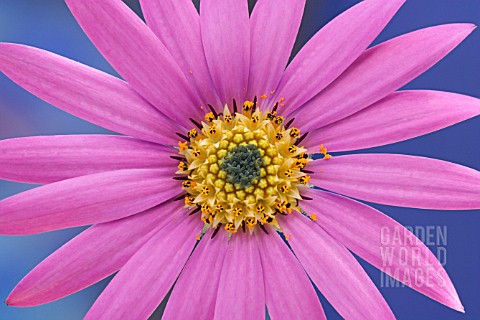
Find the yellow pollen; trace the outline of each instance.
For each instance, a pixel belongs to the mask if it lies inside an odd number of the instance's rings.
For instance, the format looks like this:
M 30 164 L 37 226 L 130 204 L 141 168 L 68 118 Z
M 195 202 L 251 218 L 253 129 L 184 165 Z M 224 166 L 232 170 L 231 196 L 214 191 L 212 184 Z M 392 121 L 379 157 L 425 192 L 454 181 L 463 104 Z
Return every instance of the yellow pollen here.
M 217 131 L 217 128 L 213 125 L 209 127 L 208 131 L 211 135 L 215 135 Z
M 205 116 L 205 120 L 210 123 L 215 119 L 215 117 L 213 113 L 214 112 L 210 112 L 211 113 L 207 113 Z
M 192 196 L 186 196 L 185 199 L 185 204 L 188 206 L 193 206 L 194 204 L 194 200 L 196 199 Z
M 317 215 L 315 214 L 311 214 L 310 217 L 313 221 L 317 221 Z
M 293 138 L 297 138 L 300 134 L 300 130 L 296 128 L 291 128 L 290 132 L 290 136 Z
M 256 222 L 255 218 L 248 218 L 247 217 L 246 222 L 247 227 L 252 228 L 258 223 Z
M 233 223 L 227 223 L 225 226 L 225 230 L 229 232 L 234 233 L 238 230 L 235 229 L 235 227 Z
M 240 228 L 247 228 L 251 234 L 259 225 L 271 224 L 279 228 L 276 217 L 279 212 L 284 215 L 301 210 L 296 206 L 301 198 L 299 187 L 307 184 L 310 178 L 302 170 L 312 160 L 308 157 L 307 150 L 302 146 L 294 144 L 301 131 L 296 128 L 287 129 L 283 126 L 284 118 L 271 109 L 266 111 L 254 110 L 255 102 L 245 100 L 242 112 L 232 114 L 227 105 L 218 118 L 211 112 L 206 114 L 204 121 L 200 124 L 203 128 L 201 132 L 194 128 L 188 132 L 189 142 L 179 142 L 179 154 L 186 159 L 179 163 L 177 174 L 188 175 L 181 183 L 185 193 L 185 206 L 199 208 L 199 216 L 208 228 L 220 228 L 234 234 Z
M 268 95 L 264 94 L 260 96 L 260 98 L 265 99 L 268 97 L 266 96 Z
M 195 148 L 194 150 L 193 148 L 193 152 L 192 152 L 194 156 L 199 157 L 201 154 L 200 150 L 199 150 Z
M 178 143 L 180 150 L 178 151 L 182 152 L 188 148 L 188 142 L 183 142 L 179 141 Z
M 243 107 L 244 111 L 248 112 L 249 111 L 253 108 L 254 104 L 254 102 L 250 101 L 245 101 Z
M 235 207 L 233 211 L 235 216 L 236 216 L 236 217 L 241 215 L 242 211 L 242 209 L 238 207 Z
M 327 153 L 327 149 L 323 144 L 321 145 L 320 146 L 320 152 L 321 154 L 325 154 Z
M 308 162 L 308 160 L 304 158 L 300 158 L 295 161 L 295 166 L 298 168 L 303 169 L 306 165 Z
M 320 153 L 324 155 L 323 161 L 324 160 L 326 160 L 332 158 L 332 156 L 331 155 L 326 152 L 328 152 L 326 147 L 322 144 L 321 146 L 320 144 Z
M 279 99 L 278 102 L 281 103 L 284 101 L 285 101 L 285 97 L 284 99 L 283 97 Z
M 188 134 L 189 138 L 194 139 L 198 136 L 198 134 L 196 130 L 197 129 L 193 129 L 191 130 L 190 130 Z
M 276 116 L 276 111 L 272 111 L 267 113 L 267 117 L 269 120 L 273 120 Z
M 182 162 L 180 162 L 178 166 L 178 169 L 182 171 L 187 171 L 188 169 L 188 165 L 186 163 Z
M 271 94 L 273 95 L 275 92 L 275 90 L 271 90 L 270 93 Z
M 307 175 L 308 176 L 304 176 L 300 177 L 301 178 L 299 180 L 301 184 L 306 185 L 307 185 L 309 181 L 311 178 L 311 177 Z

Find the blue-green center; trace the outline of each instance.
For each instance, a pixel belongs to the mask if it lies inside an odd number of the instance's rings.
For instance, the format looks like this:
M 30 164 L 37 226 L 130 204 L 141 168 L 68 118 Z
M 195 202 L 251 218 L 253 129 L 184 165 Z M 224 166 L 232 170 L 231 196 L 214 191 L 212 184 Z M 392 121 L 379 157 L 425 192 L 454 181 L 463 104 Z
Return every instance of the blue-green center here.
M 255 179 L 257 181 L 260 176 L 260 172 L 263 162 L 260 152 L 256 146 L 252 144 L 248 144 L 248 145 L 236 147 L 230 150 L 227 155 L 223 160 L 221 164 L 221 169 L 227 173 L 227 182 L 246 188 L 250 187 L 254 182 Z

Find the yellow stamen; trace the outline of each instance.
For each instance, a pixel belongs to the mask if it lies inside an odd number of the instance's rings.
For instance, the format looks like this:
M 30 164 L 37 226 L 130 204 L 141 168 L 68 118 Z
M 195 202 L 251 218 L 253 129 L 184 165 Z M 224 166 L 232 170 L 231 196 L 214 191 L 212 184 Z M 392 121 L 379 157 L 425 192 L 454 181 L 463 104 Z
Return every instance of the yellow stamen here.
M 210 112 L 205 115 L 205 120 L 209 122 L 210 124 L 215 118 L 215 117 L 213 113 L 214 112 Z
M 210 193 L 210 189 L 207 187 L 203 187 L 201 191 L 202 194 L 204 195 L 208 195 Z
M 290 136 L 293 138 L 297 138 L 300 134 L 300 130 L 296 128 L 291 128 L 290 132 Z
M 178 169 L 182 171 L 187 171 L 188 169 L 188 165 L 186 163 L 182 162 L 180 162 L 178 166 Z
M 225 228 L 226 231 L 233 233 L 237 232 L 233 223 L 227 223 L 224 228 Z
M 193 129 L 191 129 L 188 134 L 189 138 L 194 139 L 198 136 L 198 134 L 195 128 Z
M 178 151 L 182 152 L 188 148 L 188 142 L 183 142 L 179 141 L 178 143 L 180 150 Z
M 194 204 L 194 200 L 196 199 L 192 196 L 186 196 L 185 199 L 185 204 L 188 206 L 193 206 Z
M 309 181 L 311 178 L 310 176 L 306 175 L 307 176 L 302 176 L 299 180 L 300 183 L 304 185 L 307 185 Z
M 248 100 L 244 102 L 243 108 L 245 112 L 251 111 L 252 107 L 253 109 L 254 103 L 255 102 L 249 101 Z
M 320 144 L 320 153 L 324 155 L 323 161 L 324 160 L 326 160 L 332 158 L 332 156 L 331 155 L 326 152 L 328 152 L 326 147 L 322 144 L 321 146 Z

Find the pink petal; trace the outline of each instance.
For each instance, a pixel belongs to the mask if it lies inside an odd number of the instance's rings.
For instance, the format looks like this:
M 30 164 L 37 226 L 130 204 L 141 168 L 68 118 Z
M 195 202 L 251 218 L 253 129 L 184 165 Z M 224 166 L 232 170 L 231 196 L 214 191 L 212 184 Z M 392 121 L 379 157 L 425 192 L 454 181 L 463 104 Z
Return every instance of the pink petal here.
M 476 116 L 480 114 L 480 99 L 452 93 L 431 91 L 419 91 L 402 91 L 393 93 L 376 103 L 346 118 L 310 133 L 305 140 L 305 147 L 310 148 L 323 144 L 327 146 L 329 151 L 335 152 L 362 149 L 398 142 L 433 132 L 457 123 Z
M 269 228 L 269 234 L 267 235 L 261 231 L 255 234 L 257 240 L 262 263 L 266 294 L 266 300 L 268 311 L 272 319 L 326 319 L 325 315 L 313 286 L 312 285 L 301 265 L 273 228 Z
M 265 291 L 259 252 L 255 239 L 249 234 L 238 233 L 231 237 L 221 273 L 215 309 L 215 319 L 265 319 Z
M 218 233 L 213 239 L 211 239 L 213 232 L 211 230 L 205 234 L 188 261 L 175 286 L 168 302 L 162 320 L 177 319 L 214 319 L 215 307 L 220 278 L 228 243 L 227 233 L 220 229 Z
M 369 49 L 365 52 L 337 79 L 323 91 L 296 111 L 295 115 L 300 113 L 311 116 L 305 117 L 297 116 L 296 125 L 306 131 L 315 130 L 353 114 L 378 101 L 395 91 L 427 70 L 450 52 L 472 32 L 475 26 L 471 24 L 448 24 L 419 30 L 396 38 Z
M 312 221 L 298 213 L 283 219 L 281 225 L 285 234 L 289 235 L 289 243 L 300 262 L 312 280 L 321 292 L 344 319 L 395 319 L 394 315 L 378 290 L 352 254 L 335 240 L 326 232 Z
M 289 60 L 290 55 L 293 48 L 301 21 L 305 5 L 305 0 L 286 0 L 282 1 L 274 0 L 258 0 L 255 6 L 251 18 L 251 54 L 249 88 L 247 97 L 251 99 L 253 96 L 271 95 L 271 91 L 276 89 Z
M 276 97 L 285 99 L 284 113 L 291 113 L 320 92 L 345 71 L 365 50 L 384 28 L 405 1 L 401 0 L 388 1 L 380 0 L 369 0 L 361 2 L 334 19 L 317 33 L 301 50 L 286 70 L 278 89 Z
M 414 156 L 387 154 L 355 154 L 335 157 L 325 161 L 316 161 L 311 164 L 310 169 L 315 172 L 311 180 L 316 186 L 351 197 L 382 204 L 428 209 L 451 210 L 480 209 L 480 172 L 463 166 L 444 161 Z
M 89 228 L 71 240 L 44 260 L 26 276 L 19 283 L 7 298 L 6 303 L 13 306 L 35 306 L 51 302 L 72 294 L 85 288 L 107 277 L 120 269 L 152 235 L 156 234 L 166 225 L 179 218 L 183 219 L 183 202 L 170 202 L 136 215 L 110 222 L 95 225 Z
M 221 100 L 222 104 L 226 103 L 231 104 L 233 98 L 242 104 L 246 93 L 248 85 L 250 58 L 250 22 L 247 1 L 240 0 L 208 0 L 200 2 L 200 15 L 202 39 L 208 66 L 216 88 Z
M 65 180 L 40 187 L 21 193 L 0 201 L 0 234 L 9 235 L 21 235 L 38 233 L 66 228 L 105 222 L 118 219 L 132 215 L 160 204 L 177 195 L 181 192 L 181 185 L 175 180 L 171 179 L 172 172 L 168 169 L 131 169 L 101 173 Z
M 171 168 L 174 173 L 177 162 L 168 157 L 175 154 L 175 149 L 126 137 L 102 135 L 73 135 L 71 136 L 42 136 L 11 139 L 0 141 L 0 179 L 37 184 L 46 184 L 85 175 L 107 171 L 127 169 Z
M 305 192 L 304 195 L 311 197 L 314 201 L 303 201 L 300 207 L 310 214 L 315 213 L 317 217 L 317 223 L 336 239 L 360 257 L 386 273 L 416 290 L 458 311 L 464 310 L 454 287 L 445 270 L 432 252 L 418 239 L 409 231 L 397 222 L 380 212 L 368 206 L 341 196 L 317 190 L 312 189 Z
M 67 5 L 86 34 L 106 59 L 127 82 L 146 99 L 173 120 L 187 127 L 191 126 L 189 117 L 202 117 L 204 113 L 199 109 L 200 105 L 194 92 L 182 71 L 170 53 L 157 37 L 127 5 L 121 1 L 115 0 L 66 0 Z
M 203 48 L 201 36 L 199 15 L 191 0 L 140 0 L 145 19 L 147 23 L 152 30 L 160 39 L 176 60 L 179 65 L 192 86 L 200 97 L 201 102 L 205 107 L 209 103 L 217 107 L 218 111 L 222 107 L 214 86 L 207 64 Z
M 202 230 L 203 222 L 196 216 L 190 217 L 185 215 L 178 219 L 172 221 L 156 234 L 144 245 L 138 251 L 124 266 L 98 298 L 84 319 L 148 319 L 162 301 L 174 283 L 185 264 L 196 243 L 196 235 Z
M 0 43 L 0 70 L 22 87 L 40 98 L 67 112 L 108 129 L 148 141 L 166 144 L 176 144 L 177 139 L 173 133 L 179 131 L 178 126 L 174 124 L 143 99 L 123 81 L 107 74 L 49 52 L 26 46 L 14 44 Z

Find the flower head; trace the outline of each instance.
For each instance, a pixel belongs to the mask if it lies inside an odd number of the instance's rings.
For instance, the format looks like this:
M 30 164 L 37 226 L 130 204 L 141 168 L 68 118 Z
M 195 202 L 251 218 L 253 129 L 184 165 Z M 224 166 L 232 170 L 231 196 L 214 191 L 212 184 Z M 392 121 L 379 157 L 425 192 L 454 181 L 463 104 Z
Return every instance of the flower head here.
M 419 30 L 366 49 L 405 1 L 363 0 L 321 29 L 287 66 L 305 4 L 305 0 L 259 0 L 250 17 L 246 0 L 201 0 L 200 16 L 190 0 L 141 0 L 147 26 L 119 0 L 66 0 L 83 30 L 125 81 L 48 52 L 16 44 L 0 43 L 0 70 L 31 93 L 68 112 L 124 135 L 32 137 L 0 141 L 0 178 L 45 185 L 0 201 L 0 233 L 12 235 L 30 234 L 77 226 L 93 225 L 42 262 L 20 282 L 7 299 L 9 306 L 30 306 L 48 303 L 75 292 L 119 271 L 88 313 L 86 319 L 147 319 L 174 285 L 164 319 L 264 318 L 266 304 L 272 319 L 294 318 L 321 319 L 325 316 L 310 279 L 344 318 L 392 319 L 394 314 L 349 250 L 381 269 L 380 232 L 403 227 L 380 212 L 351 198 L 383 204 L 432 209 L 480 209 L 480 172 L 444 161 L 403 155 L 371 154 L 334 154 L 397 142 L 434 131 L 480 114 L 480 100 L 456 94 L 430 91 L 395 91 L 443 58 L 473 30 L 472 24 L 451 24 Z M 423 244 L 402 248 L 409 252 L 420 250 L 420 269 L 432 276 L 434 285 L 408 281 L 391 270 L 383 271 L 418 291 L 454 309 L 464 311 L 453 284 L 431 252 Z M 417 281 L 414 262 L 404 264 L 398 249 L 391 258 L 393 266 Z M 401 238 L 413 237 L 406 229 Z
M 277 104 L 272 111 L 264 112 L 257 110 L 257 99 L 253 102 L 245 101 L 242 112 L 237 112 L 235 102 L 233 115 L 225 106 L 222 115 L 207 114 L 206 118 L 207 122 L 197 123 L 200 134 L 195 128 L 189 131 L 188 147 L 179 151 L 182 157 L 177 173 L 185 178 L 182 186 L 186 192 L 185 203 L 187 207 L 201 207 L 202 219 L 207 225 L 215 229 L 221 225 L 232 234 L 240 228 L 248 227 L 251 234 L 257 225 L 263 226 L 269 224 L 279 227 L 275 217 L 278 214 L 291 214 L 293 209 L 300 210 L 296 203 L 301 199 L 299 188 L 308 182 L 309 176 L 302 170 L 310 160 L 305 149 L 296 145 L 300 131 L 296 128 L 287 128 L 278 120 L 279 116 L 271 116 L 276 112 Z

